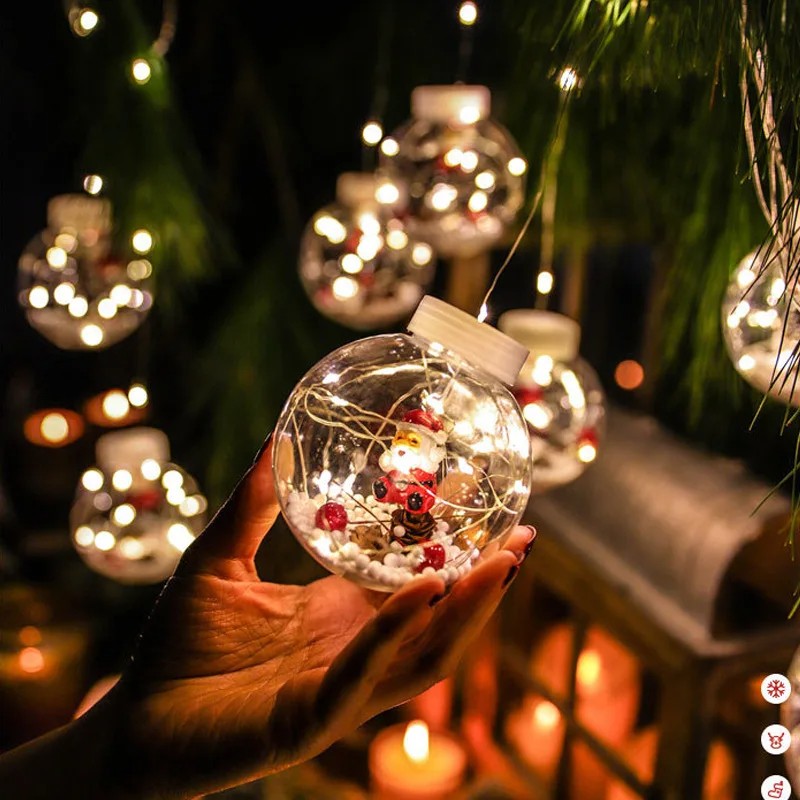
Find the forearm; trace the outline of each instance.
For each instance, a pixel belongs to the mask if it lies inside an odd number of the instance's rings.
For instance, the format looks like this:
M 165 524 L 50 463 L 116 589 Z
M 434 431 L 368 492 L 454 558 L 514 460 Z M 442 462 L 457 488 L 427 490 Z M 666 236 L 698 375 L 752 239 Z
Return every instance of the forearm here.
M 134 784 L 135 769 L 125 768 L 120 759 L 136 760 L 136 753 L 127 752 L 120 733 L 124 713 L 113 691 L 82 717 L 68 724 L 0 756 L 0 796 L 20 800 L 50 800 L 57 797 L 61 800 L 147 800 L 158 797 L 157 791 L 148 792 L 148 787 L 142 787 L 140 775 Z

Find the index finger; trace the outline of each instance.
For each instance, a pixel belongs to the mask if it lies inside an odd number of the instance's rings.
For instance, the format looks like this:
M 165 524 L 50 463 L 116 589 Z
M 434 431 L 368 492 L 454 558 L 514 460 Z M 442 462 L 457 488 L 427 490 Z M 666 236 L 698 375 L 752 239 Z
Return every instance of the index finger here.
M 280 512 L 280 508 L 275 491 L 272 466 L 273 441 L 271 436 L 231 494 L 205 529 L 185 553 L 184 561 L 195 566 L 201 566 L 212 560 L 239 561 L 251 569 L 258 548 Z

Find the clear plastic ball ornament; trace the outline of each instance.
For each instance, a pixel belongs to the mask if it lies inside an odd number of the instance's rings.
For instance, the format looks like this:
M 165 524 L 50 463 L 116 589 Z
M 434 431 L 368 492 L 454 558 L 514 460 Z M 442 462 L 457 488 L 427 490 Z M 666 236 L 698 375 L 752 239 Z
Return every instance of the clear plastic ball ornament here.
M 605 397 L 599 378 L 590 365 L 578 355 L 581 331 L 577 322 L 561 314 L 539 310 L 519 309 L 504 313 L 498 320 L 499 329 L 529 348 L 530 353 L 513 388 L 530 432 L 533 457 L 533 492 L 538 493 L 573 481 L 597 458 L 605 428 Z
M 765 251 L 753 251 L 736 266 L 722 305 L 722 321 L 723 333 L 728 352 L 737 371 L 755 389 L 789 405 L 800 406 L 800 383 L 795 387 L 797 360 L 794 354 L 800 342 L 800 311 L 790 300 L 784 276 L 784 264 L 782 259 Z
M 502 543 L 525 509 L 530 493 L 530 443 L 524 419 L 510 388 L 528 351 L 505 335 L 446 303 L 426 295 L 408 325 L 409 333 L 373 336 L 341 347 L 322 360 L 305 375 L 289 398 L 277 424 L 273 459 L 276 485 L 283 514 L 298 540 L 327 569 L 376 590 L 393 591 L 419 575 L 437 574 L 449 585 L 469 572 L 485 548 Z
M 411 95 L 412 118 L 392 134 L 391 141 L 397 141 L 397 147 L 382 148 L 381 164 L 387 175 L 406 184 L 409 192 L 408 212 L 410 229 L 444 256 L 469 256 L 485 250 L 496 243 L 522 206 L 527 165 L 513 139 L 505 129 L 489 118 L 491 99 L 490 91 L 484 86 L 447 85 L 417 87 Z
M 98 573 L 124 584 L 142 584 L 160 582 L 171 575 L 182 554 L 204 527 L 207 503 L 194 478 L 170 461 L 169 443 L 165 434 L 157 429 L 139 427 L 106 434 L 98 439 L 96 447 L 97 465 L 83 472 L 70 516 L 70 524 L 73 544 L 87 565 Z
M 303 285 L 316 310 L 339 323 L 360 331 L 388 326 L 408 317 L 419 303 L 433 276 L 435 255 L 430 245 L 410 235 L 405 222 L 394 211 L 404 194 L 398 185 L 369 173 L 344 173 L 337 182 L 336 203 L 325 207 L 316 213 L 306 228 L 301 243 L 299 270 Z
M 122 340 L 142 324 L 152 304 L 152 296 L 148 281 L 153 267 L 143 256 L 131 253 L 129 258 L 122 258 L 110 249 L 111 207 L 107 200 L 79 195 L 62 195 L 52 199 L 48 205 L 48 227 L 29 243 L 19 261 L 19 300 L 30 324 L 46 338 L 62 349 L 102 349 Z

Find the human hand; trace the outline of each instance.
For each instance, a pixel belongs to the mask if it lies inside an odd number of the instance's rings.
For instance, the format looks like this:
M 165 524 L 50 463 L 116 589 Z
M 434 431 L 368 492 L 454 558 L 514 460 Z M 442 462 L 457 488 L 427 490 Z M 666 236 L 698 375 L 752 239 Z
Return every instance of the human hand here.
M 81 720 L 107 740 L 98 797 L 187 798 L 239 784 L 312 757 L 374 715 L 411 698 L 449 673 L 494 611 L 534 540 L 532 528 L 516 528 L 503 549 L 488 557 L 446 594 L 443 582 L 437 577 L 418 578 L 393 595 L 366 590 L 340 577 L 328 577 L 303 587 L 260 583 L 254 564 L 255 553 L 279 512 L 272 479 L 271 449 L 268 445 L 201 536 L 187 550 L 154 609 L 132 661 L 116 687 Z M 81 798 L 96 796 L 85 790 Z

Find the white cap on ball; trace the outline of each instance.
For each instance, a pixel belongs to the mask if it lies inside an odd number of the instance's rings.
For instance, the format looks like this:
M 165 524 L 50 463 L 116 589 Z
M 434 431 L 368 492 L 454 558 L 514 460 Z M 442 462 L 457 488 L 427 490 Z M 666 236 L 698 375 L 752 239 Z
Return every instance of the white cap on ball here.
M 111 229 L 111 204 L 109 200 L 101 198 L 89 197 L 79 194 L 67 194 L 54 197 L 48 203 L 47 212 L 48 228 L 55 230 L 66 228 L 72 228 L 78 231 L 93 228 L 105 233 Z
M 555 361 L 569 362 L 577 358 L 579 350 L 581 331 L 579 324 L 567 316 L 549 311 L 529 309 L 516 309 L 502 314 L 498 320 L 498 327 L 506 334 L 522 344 L 530 350 L 531 358 L 548 355 Z
M 113 472 L 119 469 L 135 470 L 147 459 L 152 459 L 160 463 L 169 462 L 170 454 L 169 440 L 161 430 L 147 427 L 136 427 L 103 435 L 97 440 L 95 449 L 97 464 L 104 472 Z
M 458 125 L 472 124 L 489 116 L 491 108 L 491 92 L 487 87 L 479 85 L 455 85 L 432 85 L 415 87 L 411 97 L 411 108 L 413 117 L 420 120 Z
M 454 352 L 466 361 L 510 386 L 514 383 L 528 355 L 527 348 L 508 336 L 487 324 L 480 322 L 473 316 L 430 295 L 425 295 L 407 326 L 409 331 Z

